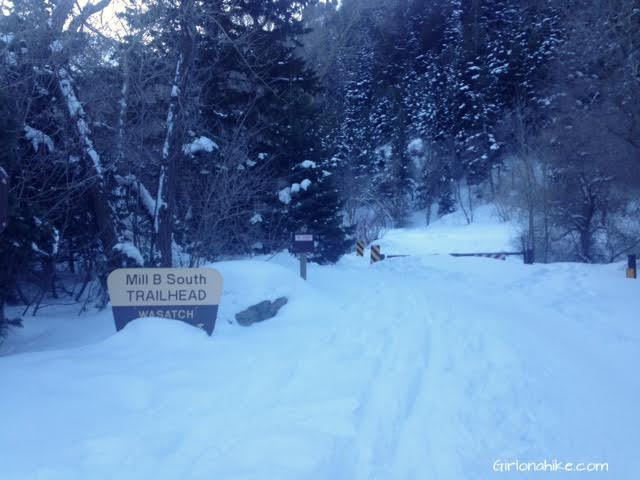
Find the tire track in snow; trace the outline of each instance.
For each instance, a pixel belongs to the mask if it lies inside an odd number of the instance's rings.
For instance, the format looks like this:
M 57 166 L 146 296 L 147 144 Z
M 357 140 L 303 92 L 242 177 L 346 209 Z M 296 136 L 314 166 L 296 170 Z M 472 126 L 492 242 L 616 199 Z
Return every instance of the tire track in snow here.
M 372 349 L 376 352 L 356 414 L 356 420 L 358 432 L 354 442 L 355 467 L 353 479 L 393 478 L 390 461 L 396 455 L 399 435 L 404 425 L 411 417 L 417 400 L 421 394 L 429 360 L 428 323 L 424 321 L 426 304 L 419 295 L 401 288 L 367 289 L 363 298 L 368 304 L 366 313 L 358 323 L 367 333 L 360 338 L 362 350 Z M 379 274 L 375 271 L 370 274 L 374 284 L 380 285 Z
M 393 478 L 408 479 L 423 476 L 428 472 L 430 478 L 477 479 L 493 475 L 492 464 L 496 459 L 530 453 L 540 434 L 531 405 L 539 401 L 539 386 L 527 377 L 521 353 L 508 343 L 509 332 L 513 327 L 514 312 L 504 311 L 495 304 L 495 293 L 483 292 L 484 288 L 481 284 L 474 289 L 486 294 L 479 296 L 453 281 L 446 284 L 439 282 L 425 268 L 417 265 L 416 282 L 430 285 L 430 325 L 431 343 L 430 362 L 425 384 L 411 422 L 407 422 L 399 450 L 401 454 L 395 464 Z
M 524 368 L 517 354 L 497 334 L 496 319 L 487 317 L 481 310 L 487 305 L 474 300 L 459 302 L 460 285 L 436 286 L 438 278 L 418 266 L 391 264 L 370 272 L 367 280 L 359 285 L 367 292 L 360 297 L 367 305 L 366 312 L 356 324 L 362 329 L 358 340 L 363 351 L 375 351 L 356 417 L 358 432 L 354 441 L 355 468 L 353 479 L 382 479 L 451 478 L 462 479 L 490 475 L 493 461 L 501 456 L 526 451 L 536 441 L 535 416 L 530 410 L 518 407 L 519 400 L 531 397 L 534 390 L 523 374 Z M 509 320 L 505 317 L 497 320 L 498 324 Z M 388 282 L 397 274 L 398 282 Z M 383 289 L 370 287 L 387 284 Z

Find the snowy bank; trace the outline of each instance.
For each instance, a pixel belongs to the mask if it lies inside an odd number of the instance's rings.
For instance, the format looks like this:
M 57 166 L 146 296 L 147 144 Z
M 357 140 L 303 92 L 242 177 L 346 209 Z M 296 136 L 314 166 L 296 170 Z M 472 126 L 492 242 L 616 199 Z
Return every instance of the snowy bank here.
M 608 462 L 610 472 L 593 474 L 593 478 L 633 479 L 640 469 L 637 447 L 639 380 L 634 369 L 640 355 L 639 282 L 624 279 L 624 264 L 602 266 L 570 264 L 526 266 L 519 262 L 422 254 L 369 265 L 368 260 L 349 255 L 333 266 L 310 265 L 308 283 L 298 278 L 296 261 L 291 256 L 216 263 L 225 283 L 217 326 L 213 337 L 180 322 L 157 319 L 136 320 L 117 335 L 104 312 L 82 318 L 39 317 L 26 321 L 25 331 L 8 338 L 8 345 L 20 347 L 0 359 L 2 429 L 0 433 L 0 460 L 3 478 L 13 479 L 237 479 L 416 479 L 541 478 L 539 474 L 505 474 L 492 471 L 495 461 Z M 233 324 L 233 315 L 251 304 L 282 295 L 291 299 L 276 317 L 248 328 Z M 410 236 L 430 231 L 389 232 L 402 250 L 419 250 Z M 35 335 L 37 323 L 59 325 Z M 554 478 L 583 478 L 575 473 L 554 473 Z

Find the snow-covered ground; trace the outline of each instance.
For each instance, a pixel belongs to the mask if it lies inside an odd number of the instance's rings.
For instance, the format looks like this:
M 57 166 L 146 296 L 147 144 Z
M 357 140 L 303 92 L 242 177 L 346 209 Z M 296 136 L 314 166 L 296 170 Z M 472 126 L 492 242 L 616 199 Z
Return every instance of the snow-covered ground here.
M 383 238 L 375 243 L 380 244 L 383 253 L 399 255 L 406 254 L 416 255 L 485 252 L 511 252 L 520 250 L 516 246 L 517 229 L 507 223 L 500 222 L 497 214 L 491 205 L 483 205 L 475 210 L 473 223 L 468 224 L 464 216 L 459 212 L 442 218 L 434 222 L 425 230 L 424 213 L 415 213 L 411 219 L 412 228 L 397 229 L 384 233 Z
M 488 215 L 469 227 L 449 218 L 430 227 L 388 232 L 381 242 L 384 253 L 413 254 L 369 265 L 368 260 L 349 255 L 333 266 L 310 265 L 307 283 L 297 278 L 297 264 L 290 256 L 216 263 L 225 283 L 217 326 L 212 337 L 185 324 L 157 319 L 138 320 L 116 335 L 109 311 L 79 317 L 70 307 L 58 307 L 26 321 L 25 328 L 12 334 L 1 348 L 0 367 L 0 478 L 9 480 L 194 479 L 210 480 L 367 479 L 448 480 L 500 478 L 590 478 L 635 479 L 640 471 L 640 376 L 636 373 L 640 354 L 640 281 L 624 279 L 624 264 L 594 266 L 577 264 L 525 265 L 516 256 L 506 261 L 480 258 L 455 258 L 444 254 L 452 251 L 509 249 L 511 230 Z M 502 473 L 493 471 L 505 462 L 544 462 L 608 462 L 609 473 Z M 285 294 L 290 300 L 277 317 L 245 329 L 232 323 L 234 314 L 248 305 Z

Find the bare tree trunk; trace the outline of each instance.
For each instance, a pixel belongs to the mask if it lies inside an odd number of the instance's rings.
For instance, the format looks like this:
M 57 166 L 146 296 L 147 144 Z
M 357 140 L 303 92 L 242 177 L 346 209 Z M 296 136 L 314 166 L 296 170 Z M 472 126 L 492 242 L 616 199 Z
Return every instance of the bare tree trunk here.
M 10 289 L 9 281 L 13 278 L 13 257 L 10 255 L 0 256 L 0 260 L 3 264 L 3 268 L 0 269 L 0 342 L 2 335 L 2 330 L 7 322 L 4 311 L 4 308 Z
M 59 90 L 66 103 L 69 116 L 74 125 L 83 149 L 87 170 L 93 173 L 95 179 L 89 191 L 91 206 L 95 216 L 97 230 L 106 256 L 110 258 L 113 253 L 113 248 L 117 242 L 117 235 L 113 212 L 111 207 L 106 189 L 106 182 L 104 169 L 99 155 L 95 149 L 91 139 L 86 114 L 75 93 L 72 82 L 73 80 L 65 67 L 59 67 L 56 71 Z
M 117 256 L 113 249 L 118 241 L 117 229 L 114 212 L 109 200 L 107 178 L 100 156 L 94 147 L 86 113 L 76 94 L 73 83 L 73 79 L 67 65 L 69 61 L 65 60 L 55 68 L 56 83 L 61 96 L 65 103 L 68 117 L 76 132 L 82 148 L 86 168 L 95 178 L 89 190 L 90 207 L 94 215 L 98 236 L 101 242 L 104 253 L 107 258 L 107 270 L 115 269 Z M 58 41 L 62 34 L 64 26 L 71 17 L 74 3 L 72 0 L 60 0 L 53 12 L 51 22 L 52 41 Z M 103 0 L 95 4 L 89 4 L 83 10 L 80 17 L 70 21 L 79 28 L 91 15 L 99 12 L 107 6 L 109 1 Z M 101 272 L 101 281 L 106 289 L 106 278 L 108 272 Z
M 548 165 L 545 163 L 543 170 L 543 180 L 542 178 L 543 186 L 542 188 L 543 222 L 544 237 L 543 242 L 543 260 L 546 264 L 549 260 L 549 256 L 551 243 L 551 232 L 550 217 L 551 213 L 550 209 L 548 177 L 549 179 Z
M 465 200 L 463 197 L 461 182 L 462 180 L 455 182 L 455 192 L 456 198 L 461 209 L 465 217 L 467 224 L 471 224 L 473 221 L 473 203 L 472 196 L 471 187 L 465 179 L 466 186 L 467 200 L 468 203 L 465 204 Z
M 157 241 L 161 256 L 161 266 L 166 267 L 171 267 L 173 263 L 172 252 L 176 208 L 178 161 L 182 153 L 180 143 L 184 122 L 184 111 L 181 107 L 181 103 L 188 81 L 193 54 L 193 35 L 188 17 L 193 9 L 192 0 L 182 0 L 180 52 L 175 71 L 167 117 L 165 139 L 162 152 L 162 161 L 158 185 L 154 223 L 154 228 L 157 235 Z
M 174 179 L 176 162 L 175 155 L 175 146 L 176 142 L 175 133 L 178 117 L 180 86 L 182 82 L 184 57 L 181 53 L 176 65 L 174 80 L 171 91 L 171 96 L 166 123 L 166 130 L 162 153 L 162 160 L 157 190 L 156 207 L 154 219 L 154 229 L 157 236 L 157 241 L 161 256 L 161 266 L 166 267 L 172 267 L 172 259 L 173 219 L 175 194 L 175 183 Z
M 128 52 L 125 51 L 123 55 L 123 81 L 121 89 L 121 94 L 120 105 L 118 120 L 118 132 L 116 150 L 116 166 L 121 167 L 125 157 L 125 139 L 126 119 L 128 104 L 128 94 L 130 81 L 129 66 Z

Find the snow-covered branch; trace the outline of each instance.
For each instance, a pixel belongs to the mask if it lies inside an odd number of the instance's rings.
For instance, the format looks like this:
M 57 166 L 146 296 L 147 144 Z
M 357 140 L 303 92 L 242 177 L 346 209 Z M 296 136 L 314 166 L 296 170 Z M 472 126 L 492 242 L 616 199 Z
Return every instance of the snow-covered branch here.
M 70 117 L 75 124 L 84 152 L 90 159 L 96 174 L 102 183 L 103 179 L 103 169 L 100 157 L 96 150 L 90 137 L 91 132 L 86 119 L 86 114 L 82 106 L 75 93 L 73 86 L 73 80 L 67 69 L 60 66 L 57 70 L 57 79 L 60 90 L 65 100 Z
M 47 135 L 43 132 L 28 125 L 25 125 L 24 130 L 26 139 L 31 142 L 35 152 L 39 151 L 41 145 L 45 145 L 49 152 L 54 152 L 54 144 L 52 139 Z
M 101 0 L 94 4 L 92 3 L 87 4 L 81 11 L 79 15 L 74 18 L 71 22 L 68 29 L 71 31 L 76 32 L 80 30 L 83 25 L 87 22 L 90 17 L 104 10 L 111 2 L 111 0 Z
M 157 211 L 156 202 L 152 195 L 140 180 L 133 175 L 122 176 L 116 175 L 115 179 L 118 185 L 130 187 L 138 196 L 143 207 L 151 219 L 155 219 L 155 215 Z
M 181 73 L 184 60 L 184 56 L 181 54 L 176 64 L 174 79 L 171 90 L 171 97 L 166 122 L 166 129 L 162 152 L 162 161 L 155 204 L 154 223 L 154 231 L 158 234 L 160 226 L 160 211 L 167 206 L 164 196 L 164 192 L 170 154 L 171 144 L 175 128 L 175 118 L 177 106 L 177 102 L 180 92 Z

